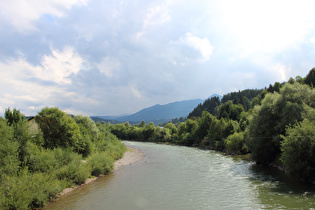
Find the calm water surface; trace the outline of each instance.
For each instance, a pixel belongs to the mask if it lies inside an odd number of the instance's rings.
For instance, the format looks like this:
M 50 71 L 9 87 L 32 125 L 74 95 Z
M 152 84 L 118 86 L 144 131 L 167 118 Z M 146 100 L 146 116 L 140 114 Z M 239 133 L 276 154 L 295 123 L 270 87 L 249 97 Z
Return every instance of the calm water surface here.
M 119 170 L 92 183 L 72 192 L 46 207 L 45 209 L 108 209 L 112 210 L 123 209 L 151 209 L 175 209 L 255 209 L 310 209 L 315 208 L 315 187 L 294 182 L 276 170 L 268 169 L 263 169 L 250 162 L 233 157 L 227 157 L 217 152 L 185 147 L 136 142 L 123 142 L 128 146 L 140 149 L 145 155 L 144 159 L 130 166 L 123 166 Z

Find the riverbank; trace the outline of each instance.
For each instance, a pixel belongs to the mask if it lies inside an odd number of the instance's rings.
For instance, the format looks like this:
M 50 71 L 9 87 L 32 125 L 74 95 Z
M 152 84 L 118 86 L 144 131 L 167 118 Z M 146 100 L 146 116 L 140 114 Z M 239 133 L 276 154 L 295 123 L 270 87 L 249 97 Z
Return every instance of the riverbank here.
M 135 163 L 143 159 L 144 158 L 144 154 L 138 149 L 129 147 L 127 147 L 127 150 L 122 158 L 114 162 L 114 166 L 113 171 L 116 171 L 122 166 L 130 165 Z M 69 188 L 64 189 L 62 192 L 57 195 L 57 197 L 60 197 L 76 189 L 80 188 L 80 187 L 90 183 L 103 176 L 106 176 L 104 175 L 99 175 L 99 176 L 92 178 L 87 179 L 84 184 L 80 185 L 81 186 L 76 186 Z
M 143 159 L 144 158 L 144 154 L 138 149 L 129 147 L 127 147 L 127 150 L 124 155 L 123 158 L 119 159 L 120 160 L 115 161 L 114 166 L 114 171 L 118 170 L 120 166 L 130 165 L 135 163 Z

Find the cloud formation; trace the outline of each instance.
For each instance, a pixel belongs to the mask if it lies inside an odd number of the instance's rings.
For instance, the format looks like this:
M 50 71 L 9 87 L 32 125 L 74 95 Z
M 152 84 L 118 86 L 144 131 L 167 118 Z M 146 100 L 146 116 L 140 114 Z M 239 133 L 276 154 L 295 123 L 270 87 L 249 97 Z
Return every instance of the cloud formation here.
M 315 6 L 313 0 L 289 1 L 274 1 L 268 0 L 260 2 L 247 0 L 182 1 L 166 0 L 141 1 L 77 0 L 64 1 L 60 0 L 34 1 L 13 0 L 9 1 L 0 0 L 0 114 L 8 107 L 16 107 L 27 115 L 33 115 L 45 106 L 56 106 L 73 114 L 102 115 L 113 115 L 133 113 L 149 106 L 182 100 L 199 98 L 203 99 L 215 93 L 222 94 L 247 88 L 262 88 L 277 81 L 281 82 L 298 75 L 305 76 L 314 65 L 315 50 L 315 15 L 312 10 Z
M 201 38 L 193 35 L 189 33 L 186 33 L 182 38 L 181 36 L 178 40 L 170 42 L 171 48 L 171 49 L 174 59 L 173 63 L 175 64 L 180 63 L 178 64 L 184 65 L 188 62 L 205 62 L 209 60 L 213 50 L 213 46 L 212 46 L 207 38 Z
M 1 3 L 0 16 L 10 24 L 17 28 L 18 31 L 23 32 L 31 30 L 35 30 L 37 29 L 33 22 L 39 19 L 44 15 L 48 15 L 56 17 L 61 17 L 65 15 L 67 10 L 70 10 L 73 6 L 77 5 L 78 6 L 87 4 L 87 0 L 71 0 L 67 1 L 59 0 L 48 0 L 44 1 L 38 0 L 29 1 L 17 0 L 6 1 Z

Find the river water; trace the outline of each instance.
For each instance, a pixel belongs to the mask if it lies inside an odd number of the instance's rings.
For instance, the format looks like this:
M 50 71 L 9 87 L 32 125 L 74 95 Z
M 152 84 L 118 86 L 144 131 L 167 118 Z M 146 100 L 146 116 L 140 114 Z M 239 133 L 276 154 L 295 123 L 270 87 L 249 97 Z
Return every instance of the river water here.
M 163 145 L 137 142 L 123 142 L 128 146 L 140 149 L 145 155 L 144 159 L 129 166 L 123 166 L 118 170 L 62 197 L 57 201 L 50 204 L 44 209 L 100 209 L 119 210 L 146 209 L 153 210 L 157 209 L 164 210 L 170 209 L 174 210 L 185 209 L 189 210 L 196 209 L 315 209 L 315 188 L 293 180 L 274 169 L 264 169 L 248 161 L 235 157 L 227 157 L 218 152 L 187 147 Z

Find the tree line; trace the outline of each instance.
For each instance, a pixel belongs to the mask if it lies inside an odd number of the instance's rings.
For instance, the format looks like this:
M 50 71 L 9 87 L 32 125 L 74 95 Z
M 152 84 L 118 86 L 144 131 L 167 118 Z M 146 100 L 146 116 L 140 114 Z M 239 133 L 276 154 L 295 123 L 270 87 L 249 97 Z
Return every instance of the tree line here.
M 231 93 L 224 96 L 221 101 L 217 96 L 207 100 L 202 104 L 199 104 L 188 116 L 186 121 L 175 124 L 170 122 L 161 127 L 161 125 L 155 127 L 153 123 L 146 124 L 143 120 L 141 124 L 131 126 L 128 122 L 116 125 L 106 124 L 109 130 L 119 138 L 131 140 L 158 142 L 190 146 L 194 146 L 223 151 L 229 154 L 243 154 L 250 153 L 252 160 L 259 164 L 270 165 L 274 165 L 285 169 L 288 173 L 293 175 L 300 179 L 311 182 L 315 180 L 315 91 L 314 87 L 315 81 L 315 67 L 303 78 L 298 75 L 295 79 L 290 78 L 288 82 L 282 83 L 277 82 L 273 85 L 270 85 L 263 90 L 248 90 Z
M 65 188 L 84 183 L 87 178 L 110 172 L 113 168 L 114 160 L 121 158 L 126 150 L 125 146 L 111 133 L 108 130 L 104 123 L 99 123 L 95 124 L 89 117 L 79 116 L 71 116 L 55 107 L 53 108 L 44 108 L 34 117 L 40 129 L 31 130 L 23 114 L 17 109 L 6 109 L 4 118 L 0 117 L 0 209 L 31 209 L 43 207 L 49 200 L 54 198 Z

